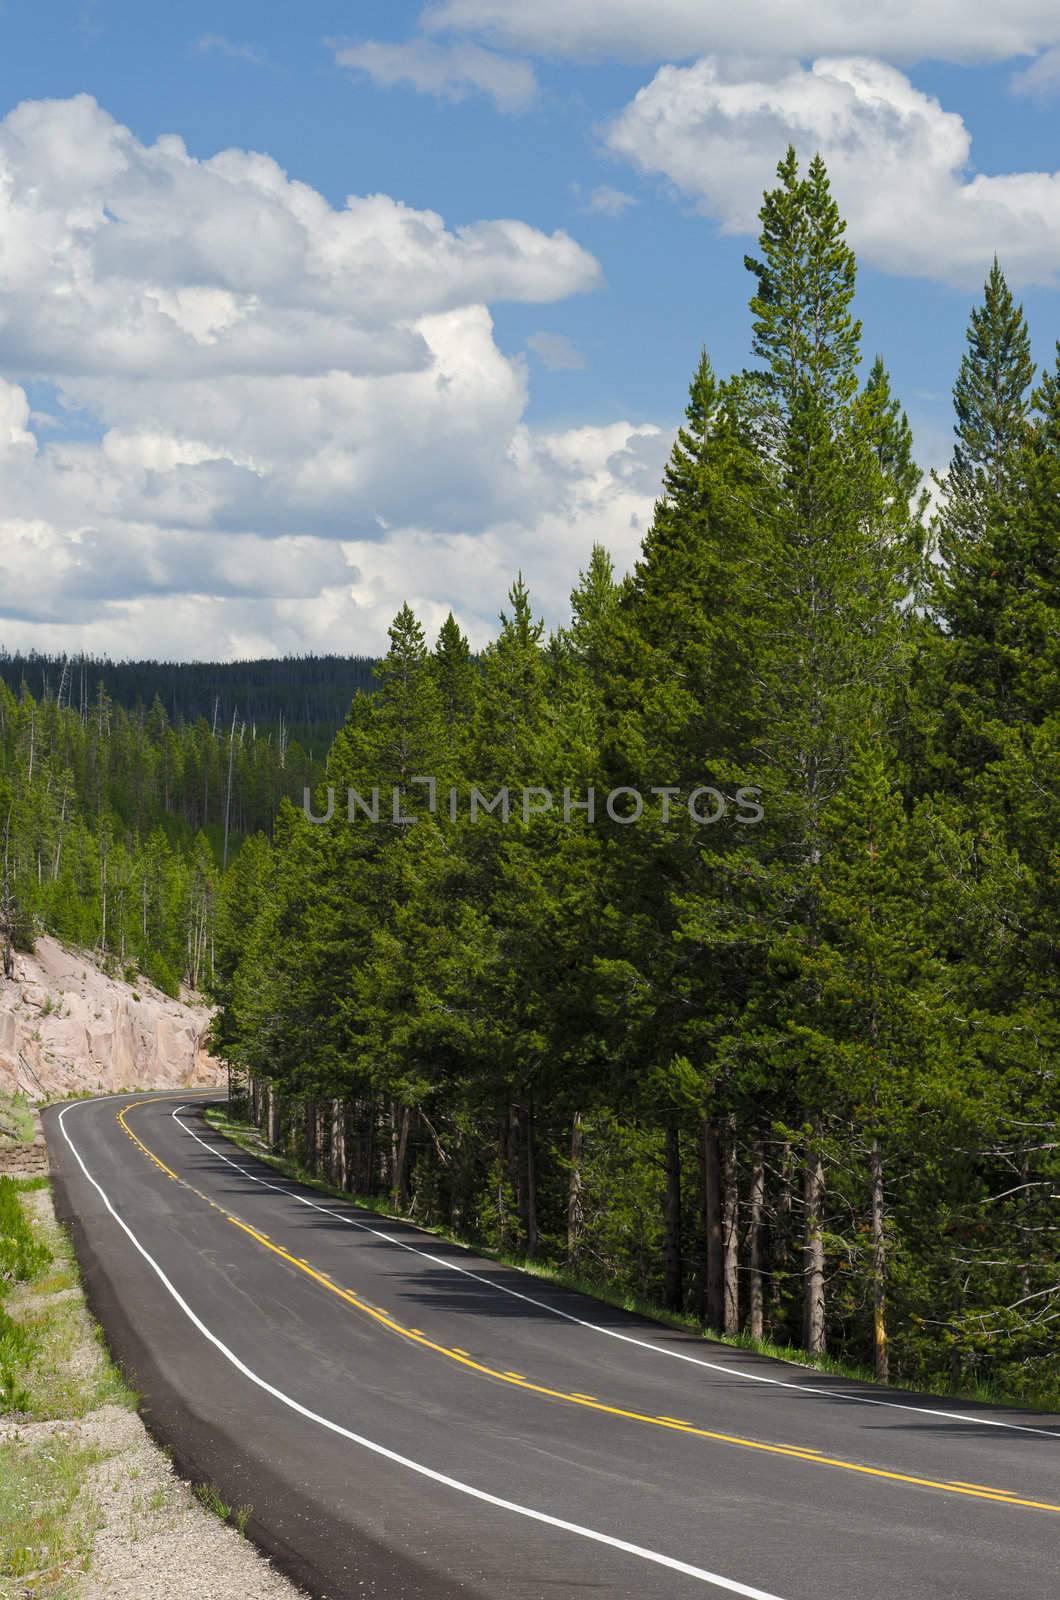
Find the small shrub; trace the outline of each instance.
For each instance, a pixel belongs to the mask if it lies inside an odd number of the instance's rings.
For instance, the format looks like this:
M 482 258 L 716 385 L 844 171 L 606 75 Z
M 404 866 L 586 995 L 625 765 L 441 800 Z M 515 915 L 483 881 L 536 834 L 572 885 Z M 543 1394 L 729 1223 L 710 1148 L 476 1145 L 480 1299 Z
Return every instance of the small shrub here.
M 180 985 L 179 979 L 165 958 L 159 953 L 153 952 L 145 964 L 145 974 L 151 983 L 171 998 L 179 999 Z
M 5 1281 L 26 1282 L 37 1276 L 52 1261 L 51 1252 L 37 1240 L 18 1198 L 18 1186 L 13 1178 L 0 1177 L 0 1293 Z

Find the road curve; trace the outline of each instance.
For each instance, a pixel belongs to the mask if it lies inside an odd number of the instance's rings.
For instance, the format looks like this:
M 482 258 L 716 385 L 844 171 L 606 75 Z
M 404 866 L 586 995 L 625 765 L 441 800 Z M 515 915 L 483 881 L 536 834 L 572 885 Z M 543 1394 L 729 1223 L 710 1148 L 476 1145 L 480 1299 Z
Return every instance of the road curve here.
M 206 1126 L 200 1108 L 213 1094 L 115 1095 L 49 1109 L 44 1120 L 60 1215 L 71 1228 L 91 1304 L 141 1400 L 146 1420 L 190 1478 L 215 1483 L 227 1503 L 252 1506 L 247 1530 L 289 1575 L 319 1597 L 385 1596 L 389 1600 L 573 1600 L 682 1600 L 732 1594 L 760 1600 L 1038 1600 L 1056 1592 L 1060 1533 L 1060 1417 L 941 1401 L 853 1384 L 702 1341 L 542 1283 L 409 1227 L 287 1181 Z

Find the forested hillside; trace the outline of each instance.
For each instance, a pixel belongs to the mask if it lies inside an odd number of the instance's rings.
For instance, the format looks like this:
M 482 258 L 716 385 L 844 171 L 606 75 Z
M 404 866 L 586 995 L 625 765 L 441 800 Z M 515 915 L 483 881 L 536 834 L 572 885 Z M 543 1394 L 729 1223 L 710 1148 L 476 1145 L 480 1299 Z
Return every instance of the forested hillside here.
M 181 980 L 198 988 L 212 957 L 212 930 L 218 878 L 246 834 L 269 829 L 283 795 L 297 793 L 318 771 L 297 741 L 281 744 L 274 735 L 260 736 L 237 716 L 214 732 L 205 718 L 175 726 L 157 700 L 148 712 L 128 711 L 112 702 L 101 683 L 85 705 L 34 698 L 24 686 L 18 696 L 0 679 L 0 941 L 7 973 L 12 945 L 28 948 L 37 930 L 103 953 L 131 973 L 136 967 L 174 995 Z
M 750 259 L 753 364 L 723 379 L 703 354 L 640 562 L 622 584 L 599 549 L 573 592 L 570 626 L 547 639 L 519 580 L 495 642 L 476 667 L 452 618 L 431 647 L 407 607 L 396 618 L 375 696 L 357 696 L 327 761 L 335 815 L 323 826 L 284 806 L 272 841 L 249 840 L 225 878 L 216 949 L 217 1046 L 249 1079 L 252 1109 L 271 1137 L 341 1183 L 475 1238 L 698 1313 L 708 1325 L 872 1363 L 879 1378 L 995 1388 L 1060 1404 L 1055 1357 L 1060 1280 L 1057 1244 L 1060 830 L 1060 373 L 1033 374 L 1027 328 L 995 262 L 956 383 L 956 450 L 933 521 L 883 359 L 862 368 L 853 258 L 820 160 L 801 174 L 790 151 L 763 206 L 760 257 Z M 511 785 L 511 815 L 471 813 L 472 784 L 490 800 Z M 757 789 L 763 815 L 753 826 L 732 801 Z
M 129 711 L 149 709 L 157 700 L 173 724 L 192 723 L 204 718 L 216 734 L 236 717 L 254 735 L 289 742 L 294 739 L 320 758 L 326 750 L 355 693 L 373 688 L 373 661 L 368 657 L 326 655 L 226 662 L 113 661 L 92 656 L 56 657 L 35 653 L 9 653 L 0 646 L 0 679 L 17 695 L 25 688 L 39 701 L 53 700 L 86 716 L 102 685 L 107 699 Z

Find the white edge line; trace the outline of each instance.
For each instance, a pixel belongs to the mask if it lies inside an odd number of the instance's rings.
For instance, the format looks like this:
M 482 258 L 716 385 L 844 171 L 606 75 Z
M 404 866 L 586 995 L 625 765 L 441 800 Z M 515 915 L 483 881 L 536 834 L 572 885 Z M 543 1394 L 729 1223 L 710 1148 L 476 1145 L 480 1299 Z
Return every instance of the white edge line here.
M 584 1328 L 674 1359 L 747 1380 L 787 1389 L 804 1396 L 820 1396 L 849 1402 L 902 1410 L 913 1413 L 1043 1436 L 1058 1442 L 1060 1433 L 1027 1425 L 1019 1425 L 995 1419 L 852 1394 L 843 1391 L 796 1383 L 736 1368 L 678 1351 L 661 1347 L 650 1342 L 591 1322 L 441 1258 L 349 1216 L 317 1204 L 292 1190 L 257 1177 L 204 1141 L 178 1117 L 177 1111 L 184 1110 L 183 1106 L 172 1113 L 179 1126 L 216 1158 L 231 1166 L 251 1181 L 288 1196 L 303 1204 L 425 1259 Z
M 59 1127 L 86 1179 L 96 1189 L 106 1208 L 191 1323 L 246 1378 L 299 1415 L 373 1453 L 433 1481 L 489 1505 L 578 1536 L 707 1583 L 748 1600 L 781 1600 L 778 1596 L 615 1537 L 490 1494 L 411 1459 L 350 1430 L 308 1408 L 260 1376 L 242 1361 L 197 1315 L 115 1209 L 101 1185 L 91 1175 L 65 1127 L 65 1116 L 77 1106 L 67 1106 L 58 1116 Z M 98 1103 L 84 1100 L 77 1105 Z

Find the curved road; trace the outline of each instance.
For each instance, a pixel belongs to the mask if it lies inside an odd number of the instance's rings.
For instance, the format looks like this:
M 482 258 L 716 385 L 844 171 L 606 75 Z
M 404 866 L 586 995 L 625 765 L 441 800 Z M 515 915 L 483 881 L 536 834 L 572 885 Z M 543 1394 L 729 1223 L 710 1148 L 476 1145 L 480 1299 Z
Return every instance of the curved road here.
M 213 1132 L 200 1115 L 206 1094 L 124 1095 L 52 1108 L 44 1118 L 60 1214 L 72 1228 L 91 1303 L 142 1402 L 146 1419 L 192 1479 L 214 1482 L 227 1503 L 253 1507 L 247 1529 L 289 1574 L 319 1597 L 384 1596 L 389 1600 L 573 1600 L 686 1600 L 730 1594 L 773 1600 L 1044 1600 L 1060 1588 L 1060 1417 L 939 1401 L 837 1380 L 687 1336 L 547 1285 L 404 1225 L 290 1183 Z

